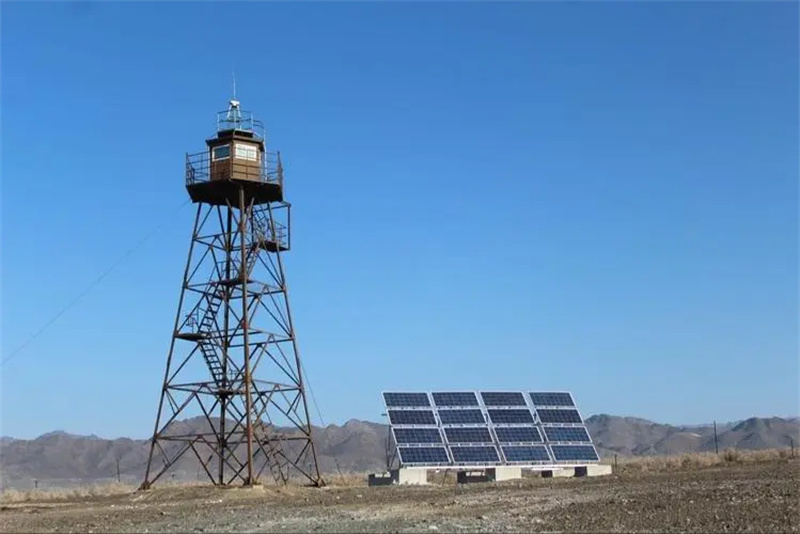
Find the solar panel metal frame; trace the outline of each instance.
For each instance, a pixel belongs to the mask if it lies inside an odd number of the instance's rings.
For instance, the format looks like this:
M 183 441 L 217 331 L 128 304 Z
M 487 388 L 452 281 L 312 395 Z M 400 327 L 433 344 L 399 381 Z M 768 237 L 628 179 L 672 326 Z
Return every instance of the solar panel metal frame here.
M 491 407 L 486 407 L 486 413 L 489 423 L 494 426 L 501 426 L 505 425 L 514 426 L 535 425 L 537 421 L 536 412 L 529 407 L 499 407 L 493 406 Z M 492 417 L 492 412 L 500 413 L 507 412 L 527 412 L 531 417 L 531 421 L 509 421 L 501 422 L 495 421 Z
M 549 465 L 563 467 L 595 464 L 599 462 L 599 456 L 574 396 L 569 391 L 534 391 L 514 390 L 510 391 L 450 390 L 452 391 L 404 392 L 387 392 L 391 393 L 421 393 L 427 395 L 430 406 L 386 406 L 386 397 L 382 395 L 387 417 L 389 410 L 410 411 L 416 410 L 433 412 L 435 424 L 394 424 L 390 422 L 390 427 L 432 429 L 437 427 L 442 443 L 397 443 L 395 433 L 391 433 L 401 465 L 406 467 L 429 468 L 436 467 L 448 469 L 485 468 L 501 465 L 542 469 Z M 401 447 L 408 449 L 429 447 L 436 448 L 444 447 L 448 462 L 404 462 L 397 449 Z M 446 434 L 446 428 L 458 428 L 487 428 L 494 442 L 477 443 L 450 442 Z M 500 461 L 466 462 L 456 462 L 452 447 L 493 447 Z M 502 447 L 531 446 L 544 447 L 551 461 L 508 461 Z M 597 459 L 591 460 L 556 460 L 551 445 L 591 447 Z M 589 441 L 574 442 L 550 441 L 546 434 L 546 428 L 581 428 L 586 431 Z M 580 423 L 542 423 L 538 413 L 538 408 L 568 410 L 577 412 Z M 541 441 L 526 442 L 506 441 L 500 440 L 496 430 L 508 428 L 521 428 L 532 429 L 539 434 Z M 489 415 L 489 410 L 503 410 L 527 410 L 533 419 L 524 423 L 494 423 Z M 482 393 L 520 393 L 525 405 L 485 405 Z M 572 401 L 572 406 L 561 405 L 545 406 L 535 405 L 531 393 L 566 393 Z M 444 423 L 439 412 L 456 412 L 460 410 L 481 413 L 482 422 L 470 422 Z M 479 404 L 437 404 L 434 394 L 465 393 L 473 395 Z
M 430 408 L 413 410 L 405 408 L 399 408 L 393 407 L 388 409 L 387 410 L 387 417 L 389 417 L 390 424 L 395 427 L 425 427 L 429 428 L 434 427 L 438 427 L 439 423 L 436 412 L 435 410 Z M 433 416 L 433 423 L 391 423 L 391 412 L 405 412 L 409 413 L 420 412 L 431 412 Z
M 502 465 L 503 461 L 503 456 L 495 443 L 490 444 L 486 444 L 458 444 L 448 447 L 450 451 L 450 456 L 455 466 L 493 466 Z M 456 460 L 456 454 L 454 449 L 492 449 L 497 456 L 497 460 L 463 461 Z
M 402 465 L 413 467 L 430 467 L 445 466 L 452 463 L 452 458 L 448 449 L 443 443 L 438 445 L 429 445 L 426 447 L 416 446 L 418 447 L 402 445 L 397 447 L 399 457 Z M 439 449 L 443 450 L 447 461 L 440 462 L 434 461 L 427 462 L 425 461 L 406 461 L 402 459 L 403 450 L 420 450 L 426 448 L 435 449 Z
M 473 426 L 488 425 L 488 414 L 479 406 L 475 407 L 461 407 L 455 408 L 445 407 L 441 407 L 436 410 L 440 422 L 443 427 L 456 426 Z M 482 416 L 480 421 L 445 422 L 442 416 L 442 412 L 452 413 L 463 412 L 470 412 L 472 413 L 477 412 Z
M 582 443 L 558 443 L 548 444 L 551 456 L 553 459 L 554 464 L 560 465 L 564 464 L 569 465 L 584 465 L 588 463 L 596 463 L 600 461 L 600 456 L 594 444 L 584 442 Z M 561 460 L 557 459 L 555 447 L 577 447 L 589 449 L 593 451 L 596 458 L 591 460 L 587 459 L 565 459 Z
M 600 455 L 586 426 L 584 418 L 573 395 L 569 392 L 546 392 L 549 393 L 568 393 L 573 402 L 573 406 L 553 406 L 541 407 L 544 409 L 568 410 L 577 412 L 580 423 L 543 423 L 538 413 L 539 406 L 534 405 L 534 411 L 536 411 L 537 420 L 539 424 L 540 430 L 544 435 L 547 446 L 554 465 L 560 465 L 565 466 L 595 464 L 600 462 Z M 589 442 L 565 442 L 551 441 L 546 437 L 545 427 L 578 428 L 583 428 L 589 437 Z M 596 459 L 592 460 L 557 460 L 555 452 L 552 447 L 563 445 L 569 446 L 576 445 L 590 447 L 594 452 Z M 533 400 L 529 393 L 529 397 L 533 405 Z
M 495 444 L 495 441 L 491 431 L 488 425 L 475 425 L 473 426 L 447 426 L 443 428 L 443 435 L 448 445 L 454 445 L 458 446 L 463 445 L 477 444 L 481 445 L 486 444 Z M 471 430 L 481 430 L 485 431 L 488 437 L 488 441 L 462 441 L 452 440 L 447 431 L 452 431 L 455 433 Z
M 384 399 L 384 403 L 387 408 L 412 408 L 429 409 L 434 406 L 430 395 L 428 392 L 382 392 L 382 398 Z M 388 402 L 387 395 L 424 395 L 428 404 L 424 405 L 399 403 L 397 404 Z
M 537 407 L 559 407 L 570 408 L 577 407 L 574 397 L 571 392 L 565 391 L 528 391 L 527 396 L 530 401 L 532 406 Z M 534 401 L 533 394 L 564 394 L 568 395 L 570 399 L 572 404 L 538 404 Z
M 430 396 L 433 404 L 432 405 L 438 408 L 481 408 L 480 398 L 477 391 L 437 391 L 431 392 Z M 436 399 L 436 394 L 441 395 L 471 395 L 475 402 L 466 404 L 458 403 L 438 403 Z
M 526 396 L 524 391 L 513 390 L 511 391 L 499 391 L 495 390 L 493 391 L 481 391 L 477 392 L 478 397 L 480 400 L 481 405 L 487 408 L 521 408 L 525 407 L 530 409 Z M 514 395 L 519 394 L 523 404 L 491 404 L 487 403 L 483 396 L 488 394 L 489 395 Z
M 499 446 L 499 449 L 506 464 L 511 465 L 553 465 L 553 454 L 547 445 L 543 443 L 529 444 L 508 443 L 504 443 Z M 527 448 L 529 447 L 534 447 L 543 450 L 547 456 L 547 460 L 509 460 L 505 448 Z
M 541 425 L 564 425 L 585 426 L 585 422 L 580 411 L 574 407 L 554 408 L 556 407 L 548 407 L 546 408 L 535 408 L 537 421 Z M 577 413 L 578 421 L 545 421 L 540 415 L 539 411 L 556 412 L 573 412 Z
M 541 407 L 542 409 L 553 410 L 573 410 L 578 413 L 580 423 L 563 423 L 559 422 L 555 423 L 544 423 L 538 413 L 540 407 L 533 405 L 533 401 L 529 392 L 529 396 L 533 408 L 532 408 L 536 415 L 537 423 L 542 426 L 551 425 L 578 426 L 582 426 L 585 427 L 585 421 L 582 413 L 579 408 L 574 396 L 569 392 L 552 392 L 555 393 L 568 393 L 573 402 L 573 406 L 562 406 L 564 407 L 555 406 Z
M 541 425 L 541 429 L 544 433 L 546 442 L 553 444 L 583 444 L 592 443 L 592 439 L 587 427 L 585 425 L 565 424 L 547 424 L 545 425 Z M 583 430 L 587 436 L 587 440 L 567 440 L 551 439 L 547 432 L 549 430 L 561 430 L 559 429 L 568 430 Z
M 445 440 L 442 434 L 441 428 L 432 426 L 391 426 L 391 432 L 394 443 L 400 446 L 434 446 L 436 445 L 445 446 Z M 397 438 L 396 431 L 435 431 L 439 438 L 439 442 L 426 442 L 422 441 L 400 442 Z
M 502 425 L 498 426 L 496 425 L 492 427 L 492 431 L 498 444 L 503 445 L 517 445 L 540 444 L 545 444 L 546 440 L 542 432 L 538 426 L 534 425 Z M 514 430 L 517 429 L 533 430 L 538 436 L 540 440 L 525 440 L 521 441 L 515 440 L 503 439 L 498 431 L 506 432 L 508 430 Z

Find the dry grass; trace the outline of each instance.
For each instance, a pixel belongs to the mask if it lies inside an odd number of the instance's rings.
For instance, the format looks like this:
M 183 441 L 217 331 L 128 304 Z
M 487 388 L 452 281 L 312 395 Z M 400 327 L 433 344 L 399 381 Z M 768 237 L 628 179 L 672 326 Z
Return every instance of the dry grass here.
M 668 456 L 622 457 L 618 458 L 618 465 L 617 472 L 635 471 L 644 472 L 665 471 L 685 469 L 693 469 L 737 463 L 754 463 L 791 458 L 791 451 L 784 449 L 749 450 L 727 449 L 717 454 L 712 452 L 688 453 L 680 455 Z M 607 459 L 602 463 L 613 464 L 613 459 Z
M 670 456 L 618 457 L 616 473 L 635 472 L 655 472 L 705 468 L 724 465 L 747 463 L 753 463 L 791 459 L 791 452 L 785 449 L 748 450 L 725 449 L 718 454 L 712 452 L 692 453 Z M 0 492 L 0 504 L 8 504 L 34 502 L 65 502 L 90 497 L 106 497 L 135 493 L 138 488 L 138 484 L 110 482 L 90 484 L 65 488 L 32 489 L 26 490 L 7 489 Z M 324 477 L 325 485 L 329 487 L 347 488 L 367 486 L 367 473 L 344 473 L 342 474 L 330 474 Z M 157 482 L 155 488 L 189 488 L 209 485 L 207 483 L 192 481 L 176 481 L 165 479 Z M 287 486 L 276 483 L 271 480 L 262 480 L 264 488 L 279 487 L 281 491 L 290 491 L 306 484 L 306 480 L 291 480 Z M 455 475 L 437 474 L 432 482 L 440 484 L 448 482 L 455 483 Z M 614 465 L 614 458 L 605 458 L 601 463 Z
M 44 488 L 23 490 L 11 489 L 6 489 L 0 492 L 0 504 L 6 504 L 32 502 L 65 502 L 90 497 L 108 497 L 120 495 L 131 494 L 138 490 L 140 484 L 128 483 L 108 482 L 106 483 L 92 483 L 69 487 Z M 202 485 L 202 483 L 193 481 L 177 481 L 166 479 L 157 481 L 157 487 L 164 488 L 188 488 Z
M 323 477 L 326 485 L 334 487 L 355 487 L 366 486 L 367 484 L 368 474 L 349 474 L 342 474 L 330 475 Z
M 48 488 L 21 490 L 9 489 L 0 492 L 0 504 L 24 503 L 29 502 L 65 502 L 90 497 L 103 497 L 136 493 L 139 484 L 114 483 L 98 483 L 62 488 Z M 324 476 L 325 485 L 329 487 L 358 487 L 367 486 L 367 473 L 347 473 L 345 474 L 336 474 Z M 264 488 L 278 489 L 284 492 L 300 488 L 307 485 L 308 481 L 304 479 L 292 479 L 285 485 L 266 478 L 261 481 Z M 153 489 L 174 488 L 190 488 L 204 486 L 209 486 L 209 482 L 181 481 L 175 481 L 167 479 L 161 479 L 154 484 Z
M 122 483 L 108 483 L 104 484 L 92 484 L 66 488 L 31 489 L 27 490 L 6 489 L 0 493 L 0 503 L 5 504 L 27 502 L 49 502 L 68 501 L 80 498 L 110 496 L 131 493 L 136 490 L 136 486 Z

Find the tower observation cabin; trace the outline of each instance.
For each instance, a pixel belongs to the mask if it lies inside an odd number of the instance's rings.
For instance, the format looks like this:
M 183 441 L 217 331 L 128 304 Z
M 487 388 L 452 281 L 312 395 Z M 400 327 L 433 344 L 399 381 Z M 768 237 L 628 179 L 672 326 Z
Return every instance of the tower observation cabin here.
M 199 153 L 186 155 L 186 187 L 193 203 L 238 207 L 240 202 L 240 188 L 244 190 L 246 205 L 283 201 L 283 171 L 279 152 L 266 151 L 263 123 L 255 118 L 252 113 L 241 110 L 238 100 L 231 100 L 227 111 L 217 112 L 217 130 L 215 136 L 206 140 L 207 149 Z

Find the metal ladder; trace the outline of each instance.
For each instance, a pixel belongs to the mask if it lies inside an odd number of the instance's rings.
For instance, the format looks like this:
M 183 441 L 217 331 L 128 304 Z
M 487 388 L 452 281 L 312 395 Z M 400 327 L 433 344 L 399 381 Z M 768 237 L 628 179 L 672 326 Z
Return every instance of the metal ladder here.
M 198 325 L 198 331 L 207 333 L 208 335 L 198 341 L 198 346 L 205 360 L 215 382 L 218 387 L 226 387 L 228 381 L 225 375 L 222 363 L 217 353 L 211 345 L 213 341 L 210 334 L 213 330 L 214 326 L 214 320 L 222 304 L 222 300 L 220 296 L 221 289 L 216 289 L 208 299 L 208 305 Z M 255 263 L 253 255 L 258 256 L 258 249 L 247 251 L 247 260 L 248 262 L 246 276 L 248 279 L 252 273 Z M 258 223 L 258 230 L 260 231 L 262 223 Z M 241 265 L 239 265 L 237 270 L 241 273 Z M 237 273 L 237 277 L 242 276 Z M 215 282 L 210 281 L 211 285 Z
M 211 297 L 208 298 L 208 306 L 198 326 L 200 332 L 206 333 L 207 337 L 204 337 L 198 340 L 198 346 L 205 360 L 214 380 L 218 387 L 224 387 L 225 379 L 222 363 L 217 353 L 211 345 L 210 337 L 214 327 L 214 320 L 222 302 L 216 290 Z
M 198 341 L 198 346 L 211 373 L 213 379 L 218 387 L 225 387 L 227 382 L 222 363 L 216 351 L 212 345 L 213 341 L 211 333 L 214 329 L 214 320 L 222 304 L 218 288 L 208 299 L 208 305 L 198 325 L 198 331 L 207 334 Z M 256 210 L 253 215 L 252 219 L 256 232 L 262 235 L 266 235 L 264 216 Z M 259 251 L 258 247 L 247 252 L 247 263 L 246 277 L 249 278 L 254 268 Z M 241 274 L 241 264 L 237 269 Z

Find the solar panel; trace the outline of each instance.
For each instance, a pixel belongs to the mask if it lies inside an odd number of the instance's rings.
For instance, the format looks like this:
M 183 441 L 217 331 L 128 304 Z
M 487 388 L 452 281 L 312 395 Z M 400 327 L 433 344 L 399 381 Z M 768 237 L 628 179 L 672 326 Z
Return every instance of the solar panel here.
M 453 457 L 453 461 L 457 463 L 472 463 L 476 464 L 489 463 L 496 463 L 500 461 L 499 455 L 496 447 L 494 445 L 490 446 L 450 446 Z
M 578 411 L 574 409 L 536 409 L 538 416 L 541 423 L 583 423 L 583 422 Z
M 596 450 L 593 445 L 551 445 L 551 450 L 556 461 L 598 461 L 599 459 Z
M 444 446 L 436 447 L 405 447 L 399 446 L 398 451 L 402 463 L 406 465 L 437 465 L 448 464 L 450 461 Z
M 396 444 L 425 444 L 442 443 L 442 439 L 438 428 L 394 428 L 393 430 Z
M 449 427 L 444 429 L 446 438 L 449 443 L 492 443 L 493 441 L 490 433 L 488 427 Z
M 535 406 L 539 407 L 540 406 L 575 406 L 574 402 L 570 393 L 562 392 L 532 392 L 530 394 L 531 400 Z
M 494 430 L 498 441 L 502 443 L 519 443 L 542 442 L 541 436 L 537 428 L 528 426 L 529 427 L 495 427 Z
M 459 406 L 478 406 L 478 400 L 476 394 L 473 392 L 434 392 L 433 395 L 434 403 L 438 406 L 446 406 L 450 407 Z
M 388 412 L 389 418 L 392 425 L 437 425 L 436 420 L 432 410 L 408 410 L 390 409 Z
M 585 427 L 549 427 L 543 427 L 547 440 L 551 442 L 592 442 Z
M 489 406 L 527 406 L 523 395 L 521 392 L 481 392 L 481 395 L 484 405 Z
M 508 462 L 550 462 L 551 459 L 546 447 L 542 444 L 537 446 L 503 446 L 502 448 L 503 454 Z
M 386 406 L 389 407 L 430 407 L 430 402 L 427 393 L 395 393 L 387 392 L 383 394 Z
M 464 468 L 506 464 L 541 469 L 543 465 L 561 466 L 586 464 L 599 461 L 598 454 L 571 394 L 567 392 L 439 391 L 435 392 L 386 392 L 382 394 L 401 466 Z
M 487 409 L 491 423 L 500 424 L 521 424 L 528 423 L 533 424 L 534 421 L 532 413 L 527 409 Z
M 441 423 L 446 425 L 453 424 L 485 424 L 486 420 L 483 412 L 479 409 L 439 409 L 438 411 Z

